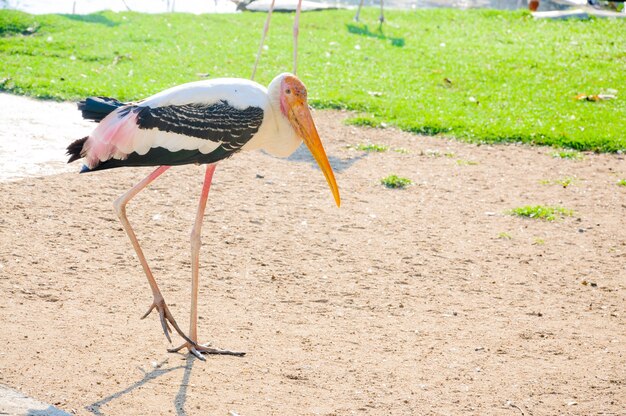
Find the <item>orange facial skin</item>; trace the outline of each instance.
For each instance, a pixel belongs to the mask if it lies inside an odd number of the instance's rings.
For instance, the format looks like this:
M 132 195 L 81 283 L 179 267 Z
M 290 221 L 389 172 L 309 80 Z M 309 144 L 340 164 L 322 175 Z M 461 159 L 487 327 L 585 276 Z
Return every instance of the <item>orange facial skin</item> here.
M 294 76 L 286 76 L 282 81 L 280 97 L 280 102 L 281 112 L 286 116 L 297 135 L 303 140 L 318 164 L 325 176 L 338 207 L 340 206 L 340 197 L 338 187 L 334 175 L 312 117 L 308 105 L 306 88 L 302 82 Z

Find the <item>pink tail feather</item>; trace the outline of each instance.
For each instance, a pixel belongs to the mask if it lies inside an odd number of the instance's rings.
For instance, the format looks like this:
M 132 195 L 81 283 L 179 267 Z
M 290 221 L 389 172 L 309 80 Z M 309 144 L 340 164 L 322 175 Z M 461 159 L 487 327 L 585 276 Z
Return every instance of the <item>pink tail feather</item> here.
M 118 159 L 124 159 L 128 154 L 128 149 L 132 148 L 132 142 L 138 128 L 136 120 L 137 116 L 132 110 L 120 118 L 119 111 L 125 108 L 123 107 L 106 116 L 91 134 L 85 143 L 83 150 L 86 165 L 91 169 L 98 165 L 99 163 L 110 159 L 114 157 Z

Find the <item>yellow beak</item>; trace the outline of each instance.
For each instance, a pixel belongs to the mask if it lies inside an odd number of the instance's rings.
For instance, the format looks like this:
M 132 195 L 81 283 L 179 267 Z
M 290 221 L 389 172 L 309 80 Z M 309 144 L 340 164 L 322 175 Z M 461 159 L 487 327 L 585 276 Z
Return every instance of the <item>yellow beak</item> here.
M 289 121 L 295 130 L 298 136 L 303 140 L 318 164 L 324 174 L 335 200 L 337 206 L 340 207 L 340 197 L 338 188 L 333 171 L 330 165 L 326 154 L 307 104 L 306 101 L 292 104 L 288 114 Z

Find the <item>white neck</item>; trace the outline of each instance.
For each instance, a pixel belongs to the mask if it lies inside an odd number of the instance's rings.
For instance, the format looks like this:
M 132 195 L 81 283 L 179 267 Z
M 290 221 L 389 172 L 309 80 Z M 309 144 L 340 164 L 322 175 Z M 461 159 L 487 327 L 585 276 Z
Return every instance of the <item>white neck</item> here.
M 286 157 L 290 155 L 298 148 L 302 141 L 296 134 L 293 128 L 286 117 L 282 113 L 280 107 L 280 91 L 282 79 L 287 74 L 281 74 L 275 78 L 270 84 L 268 88 L 268 104 L 264 111 L 264 118 L 261 126 L 255 136 L 241 149 L 245 150 L 262 149 L 275 156 L 280 157 Z

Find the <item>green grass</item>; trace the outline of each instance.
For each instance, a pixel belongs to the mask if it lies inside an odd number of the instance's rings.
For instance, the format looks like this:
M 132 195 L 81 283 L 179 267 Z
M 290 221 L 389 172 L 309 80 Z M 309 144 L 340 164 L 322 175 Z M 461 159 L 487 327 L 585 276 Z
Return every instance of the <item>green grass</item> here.
M 428 149 L 420 152 L 421 155 L 430 157 L 439 158 L 439 157 L 454 158 L 457 156 L 454 152 L 447 152 L 443 153 L 440 151 L 436 149 Z
M 618 179 L 617 185 L 620 186 L 626 187 L 626 179 L 620 179 L 619 181 Z
M 412 182 L 409 178 L 400 177 L 394 174 L 393 174 L 381 179 L 381 183 L 388 188 L 398 189 L 402 189 L 412 184 Z
M 562 188 L 566 188 L 573 184 L 577 181 L 577 179 L 572 177 L 564 177 L 564 178 L 552 180 L 542 180 L 539 182 L 543 185 L 558 185 L 564 187 Z
M 563 187 L 564 188 L 566 188 L 574 182 L 574 178 L 569 177 L 565 177 L 567 178 L 559 179 L 555 180 L 555 183 Z
M 354 149 L 362 151 L 371 152 L 385 152 L 389 150 L 389 146 L 385 145 L 377 144 L 358 144 L 352 147 L 354 148 Z
M 500 239 L 507 240 L 511 240 L 512 238 L 512 237 L 509 233 L 505 232 L 502 232 L 498 234 L 498 238 Z
M 397 153 L 404 154 L 408 154 L 409 152 L 410 151 L 404 148 L 394 148 L 393 151 Z
M 39 25 L 36 21 L 36 17 L 23 13 L 7 11 L 3 12 L 0 11 L 0 36 L 4 37 L 5 36 L 20 34 L 28 35 L 38 31 Z
M 479 163 L 475 161 L 462 159 L 457 159 L 456 161 L 457 165 L 462 166 L 471 166 L 478 165 Z
M 623 42 L 612 34 L 626 33 L 626 19 L 603 19 L 555 21 L 535 20 L 526 12 L 438 9 L 407 11 L 389 10 L 382 32 L 378 30 L 376 9 L 368 8 L 362 14 L 362 23 L 353 23 L 350 9 L 303 14 L 301 21 L 299 51 L 299 75 L 308 86 L 311 104 L 318 108 L 350 109 L 358 112 L 352 124 L 375 126 L 394 126 L 410 132 L 445 135 L 472 142 L 522 142 L 585 150 L 613 152 L 626 149 L 622 114 L 626 114 L 626 104 L 623 71 L 626 61 Z M 52 99 L 75 99 L 94 94 L 113 96 L 126 100 L 140 99 L 174 85 L 207 77 L 235 76 L 248 78 L 250 74 L 265 17 L 259 13 L 218 15 L 102 13 L 84 16 L 64 15 L 31 15 L 5 10 L 0 11 L 0 90 Z M 265 85 L 277 74 L 291 69 L 293 14 L 276 14 L 256 79 Z M 613 89 L 618 90 L 617 99 L 597 102 L 575 101 L 577 94 L 597 94 Z M 30 27 L 36 32 L 24 37 Z
M 556 151 L 552 153 L 551 154 L 553 158 L 565 159 L 574 160 L 582 160 L 583 158 L 583 154 L 577 151 L 573 150 L 559 150 L 561 151 Z
M 421 151 L 420 154 L 423 155 L 430 157 L 435 157 L 435 158 L 443 156 L 443 154 L 438 150 L 434 150 L 428 149 L 425 151 Z
M 507 212 L 509 214 L 524 217 L 549 221 L 553 221 L 559 217 L 572 216 L 573 212 L 572 210 L 560 207 L 556 207 L 538 205 L 534 206 L 526 206 L 515 208 Z

